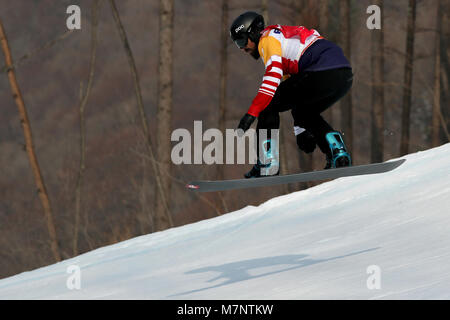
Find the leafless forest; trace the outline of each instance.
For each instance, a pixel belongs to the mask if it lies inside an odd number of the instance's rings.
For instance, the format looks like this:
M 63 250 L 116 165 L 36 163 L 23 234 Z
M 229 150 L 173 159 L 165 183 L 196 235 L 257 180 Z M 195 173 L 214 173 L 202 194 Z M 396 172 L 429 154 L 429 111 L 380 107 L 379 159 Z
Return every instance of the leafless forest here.
M 203 128 L 235 128 L 256 94 L 264 71 L 263 64 L 242 53 L 229 39 L 228 28 L 234 18 L 244 11 L 251 10 L 261 12 L 271 24 L 303 25 L 316 30 L 341 46 L 351 61 L 355 78 L 351 94 L 324 114 L 336 129 L 343 131 L 356 164 L 382 161 L 449 142 L 450 118 L 448 81 L 450 77 L 448 0 L 250 0 L 245 2 L 220 0 L 0 0 L 1 53 L 0 61 L 0 278 L 53 263 L 94 249 L 138 236 L 210 218 L 251 205 L 257 205 L 276 196 L 311 187 L 312 183 L 205 194 L 193 193 L 185 190 L 185 183 L 195 179 L 240 178 L 251 165 L 174 165 L 171 161 L 171 132 L 177 128 L 185 128 L 192 132 L 194 121 L 203 120 Z M 324 159 L 318 150 L 312 157 L 299 154 L 292 130 L 293 120 L 288 112 L 282 115 L 281 148 L 282 173 L 288 173 L 324 168 Z M 70 15 L 65 11 L 71 4 L 81 7 L 81 30 L 68 30 L 66 21 Z M 381 7 L 381 30 L 369 30 L 366 24 L 370 14 L 366 12 L 370 4 Z

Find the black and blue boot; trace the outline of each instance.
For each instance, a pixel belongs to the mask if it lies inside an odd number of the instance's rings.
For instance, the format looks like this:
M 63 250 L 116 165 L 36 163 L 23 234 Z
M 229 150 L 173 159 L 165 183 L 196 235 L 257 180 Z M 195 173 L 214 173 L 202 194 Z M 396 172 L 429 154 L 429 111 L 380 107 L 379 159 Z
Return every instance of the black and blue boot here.
M 274 142 L 270 139 L 266 139 L 262 144 L 262 159 L 264 159 L 264 163 L 259 160 L 259 156 L 257 162 L 250 171 L 243 175 L 246 178 L 256 178 L 270 176 L 274 176 L 279 175 L 280 169 L 278 158 L 278 149 Z
M 341 133 L 336 131 L 334 132 L 330 132 L 326 134 L 326 140 L 329 146 L 329 152 L 327 152 L 327 163 L 325 169 L 347 167 L 352 165 L 351 157 L 346 148 L 341 134 Z

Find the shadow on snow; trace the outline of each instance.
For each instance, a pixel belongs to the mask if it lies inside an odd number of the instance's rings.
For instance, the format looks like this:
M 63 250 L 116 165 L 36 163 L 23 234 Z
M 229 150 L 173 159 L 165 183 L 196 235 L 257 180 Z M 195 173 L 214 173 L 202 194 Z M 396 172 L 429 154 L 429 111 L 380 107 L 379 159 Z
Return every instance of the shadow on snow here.
M 211 272 L 215 272 L 219 274 L 206 282 L 213 282 L 221 279 L 225 279 L 220 283 L 215 285 L 171 295 L 171 297 L 190 294 L 224 286 L 238 282 L 259 278 L 279 273 L 301 268 L 317 264 L 327 262 L 361 254 L 379 249 L 379 247 L 355 252 L 344 255 L 332 257 L 324 259 L 308 259 L 306 254 L 288 255 L 277 256 L 245 260 L 219 265 L 200 268 L 188 271 L 184 274 L 193 274 Z M 262 268 L 272 268 L 277 266 L 283 266 L 282 268 L 274 271 L 270 271 L 255 275 L 249 274 L 250 270 L 254 270 L 253 273 Z

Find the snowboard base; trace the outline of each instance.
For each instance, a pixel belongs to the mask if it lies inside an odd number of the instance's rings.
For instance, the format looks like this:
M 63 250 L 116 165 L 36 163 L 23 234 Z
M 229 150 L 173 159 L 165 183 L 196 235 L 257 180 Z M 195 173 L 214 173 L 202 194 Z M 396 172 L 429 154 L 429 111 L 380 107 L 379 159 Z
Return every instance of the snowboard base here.
M 388 172 L 394 170 L 406 161 L 406 159 L 402 159 L 388 162 L 338 168 L 316 171 L 286 175 L 262 177 L 258 178 L 212 181 L 194 181 L 187 184 L 186 187 L 190 190 L 201 192 L 214 192 L 218 191 L 242 189 L 277 185 L 289 183 L 294 183 L 334 179 L 342 177 L 354 176 L 370 174 L 376 174 Z

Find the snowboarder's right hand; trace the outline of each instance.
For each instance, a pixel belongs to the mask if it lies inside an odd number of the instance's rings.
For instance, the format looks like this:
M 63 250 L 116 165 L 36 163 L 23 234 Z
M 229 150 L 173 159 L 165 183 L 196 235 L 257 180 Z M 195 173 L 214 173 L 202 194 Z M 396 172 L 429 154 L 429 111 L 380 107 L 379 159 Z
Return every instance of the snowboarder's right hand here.
M 237 133 L 239 137 L 242 137 L 244 134 L 250 127 L 255 120 L 257 118 L 247 113 L 241 118 L 241 119 L 237 129 Z M 243 130 L 238 130 L 241 129 Z

